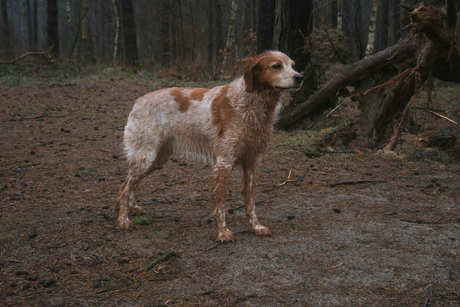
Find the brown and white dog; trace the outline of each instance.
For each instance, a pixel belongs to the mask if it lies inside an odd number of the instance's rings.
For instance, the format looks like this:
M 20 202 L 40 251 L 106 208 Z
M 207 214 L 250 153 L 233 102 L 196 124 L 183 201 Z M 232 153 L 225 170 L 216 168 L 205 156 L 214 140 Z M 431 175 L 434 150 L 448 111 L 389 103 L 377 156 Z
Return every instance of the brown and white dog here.
M 217 229 L 217 240 L 223 242 L 234 241 L 234 236 L 227 227 L 225 217 L 225 206 L 231 172 L 237 166 L 241 166 L 243 171 L 243 196 L 246 212 L 255 235 L 268 236 L 271 232 L 259 222 L 255 212 L 255 176 L 261 154 L 265 152 L 272 134 L 274 122 L 281 107 L 280 101 L 285 90 L 298 89 L 304 77 L 293 69 L 294 62 L 286 55 L 278 51 L 268 51 L 246 60 L 244 75 L 227 85 L 211 88 L 170 88 L 156 91 L 145 95 L 137 100 L 129 116 L 124 133 L 124 144 L 130 171 L 120 190 L 116 207 L 118 211 L 118 221 L 121 229 L 130 229 L 132 224 L 128 216 L 142 214 L 143 210 L 135 203 L 135 193 L 137 186 L 142 179 L 165 164 L 173 153 L 180 154 L 213 164 L 214 179 L 212 183 L 211 198 L 214 205 L 214 217 Z

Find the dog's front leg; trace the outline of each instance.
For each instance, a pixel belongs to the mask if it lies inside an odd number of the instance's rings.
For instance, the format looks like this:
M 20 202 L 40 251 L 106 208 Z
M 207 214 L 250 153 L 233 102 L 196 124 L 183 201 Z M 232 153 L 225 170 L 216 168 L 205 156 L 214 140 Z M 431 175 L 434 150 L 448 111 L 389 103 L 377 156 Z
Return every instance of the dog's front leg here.
M 249 163 L 243 166 L 243 195 L 246 212 L 248 218 L 253 230 L 256 235 L 263 236 L 270 236 L 271 234 L 268 228 L 262 225 L 259 221 L 256 214 L 255 209 L 255 204 L 256 186 L 255 182 L 256 172 L 256 167 L 255 163 Z
M 221 242 L 232 242 L 235 240 L 233 235 L 231 231 L 227 228 L 225 217 L 226 199 L 228 191 L 228 186 L 233 166 L 232 163 L 219 159 L 214 168 L 214 178 L 212 186 L 211 198 L 214 205 L 214 213 L 213 213 L 216 224 L 217 232 L 217 240 Z

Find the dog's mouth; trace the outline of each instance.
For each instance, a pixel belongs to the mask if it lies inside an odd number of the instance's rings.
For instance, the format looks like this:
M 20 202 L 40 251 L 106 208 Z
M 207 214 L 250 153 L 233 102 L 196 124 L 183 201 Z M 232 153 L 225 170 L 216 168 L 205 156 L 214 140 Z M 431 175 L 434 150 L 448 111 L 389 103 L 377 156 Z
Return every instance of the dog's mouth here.
M 276 89 L 281 91 L 288 90 L 288 91 L 290 90 L 295 91 L 293 90 L 298 90 L 300 87 L 300 85 L 296 85 L 298 86 L 288 87 L 276 87 Z

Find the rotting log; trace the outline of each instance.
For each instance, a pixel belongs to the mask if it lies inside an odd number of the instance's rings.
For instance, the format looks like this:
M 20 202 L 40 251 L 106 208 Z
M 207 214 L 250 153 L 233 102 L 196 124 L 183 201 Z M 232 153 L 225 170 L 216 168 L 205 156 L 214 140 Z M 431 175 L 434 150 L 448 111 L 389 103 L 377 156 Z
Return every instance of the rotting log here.
M 383 68 L 399 63 L 414 56 L 415 49 L 412 43 L 408 40 L 404 40 L 378 53 L 353 64 L 349 68 L 336 78 L 327 83 L 319 90 L 302 103 L 295 106 L 290 105 L 283 109 L 278 123 L 278 127 L 283 128 L 287 128 L 310 112 L 347 85 L 377 72 Z
M 410 21 L 406 28 L 411 30 L 411 35 L 398 43 L 378 53 L 353 64 L 339 75 L 324 85 L 312 95 L 299 104 L 298 99 L 284 108 L 281 113 L 278 127 L 284 129 L 289 128 L 317 108 L 324 104 L 344 87 L 357 81 L 362 81 L 372 76 L 377 76 L 384 71 L 396 66 L 404 72 L 398 71 L 398 75 L 393 78 L 392 82 L 386 82 L 385 87 L 389 87 L 388 91 L 374 117 L 363 119 L 373 126 L 368 128 L 369 133 L 378 129 L 380 135 L 374 135 L 374 139 L 377 143 L 382 137 L 383 128 L 390 124 L 389 118 L 404 117 L 413 95 L 419 93 L 422 88 L 429 84 L 428 80 L 434 77 L 447 81 L 460 82 L 460 35 L 459 14 L 460 4 L 453 0 L 447 0 L 446 13 L 435 7 L 422 5 L 414 9 L 408 9 Z M 383 84 L 373 87 L 380 90 Z M 374 91 L 368 91 L 371 95 Z
M 11 60 L 0 60 L 0 64 L 13 64 L 19 60 L 31 56 L 41 56 L 46 60 L 49 62 L 55 62 L 55 61 L 51 56 L 50 58 L 49 52 L 27 52 L 22 55 L 15 58 Z

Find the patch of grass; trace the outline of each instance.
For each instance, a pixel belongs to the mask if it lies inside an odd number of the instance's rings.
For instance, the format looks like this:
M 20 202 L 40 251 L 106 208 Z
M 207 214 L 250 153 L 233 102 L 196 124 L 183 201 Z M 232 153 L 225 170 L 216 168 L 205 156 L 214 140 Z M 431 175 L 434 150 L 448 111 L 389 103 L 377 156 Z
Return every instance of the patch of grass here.
M 148 225 L 152 223 L 153 221 L 153 220 L 147 217 L 145 217 L 137 216 L 132 219 L 132 223 L 135 225 Z
M 426 162 L 433 163 L 444 163 L 446 164 L 451 162 L 451 158 L 443 151 L 436 148 L 432 148 L 425 156 L 424 159 Z
M 294 133 L 289 133 L 283 132 L 275 134 L 273 138 L 273 142 L 275 147 L 283 150 L 288 149 L 295 149 L 299 147 L 312 146 L 314 145 L 313 135 L 318 133 L 317 132 L 305 131 L 299 131 Z
M 2 78 L 2 83 L 1 81 L 2 86 L 7 87 L 15 87 L 20 86 L 21 80 L 20 81 L 20 76 L 16 77 L 12 76 L 14 77 L 8 77 Z
M 44 82 L 52 84 L 59 83 L 57 84 L 67 83 L 79 74 L 79 70 L 76 64 L 69 63 L 69 61 L 65 61 L 58 63 L 49 63 L 37 60 L 26 58 L 25 60 L 21 60 L 13 64 L 0 65 L 0 85 L 4 87 L 14 87 L 33 84 L 39 84 Z
M 451 105 L 456 106 L 460 104 L 459 91 L 460 93 L 460 84 L 452 82 L 445 82 L 439 81 L 435 86 L 435 97 L 436 97 L 441 100 L 448 101 Z
M 102 74 L 115 75 L 124 74 L 128 75 L 132 75 L 136 74 L 136 71 L 130 68 L 120 67 L 109 67 L 104 69 L 103 68 Z
M 296 131 L 292 133 L 282 132 L 277 133 L 273 138 L 272 145 L 275 151 L 293 150 L 297 150 L 301 151 L 310 156 L 318 157 L 321 155 L 319 151 L 319 147 L 325 144 L 330 137 L 339 130 L 348 125 L 346 123 L 341 125 L 320 130 L 302 130 Z
M 321 132 L 317 131 L 309 130 L 300 130 L 292 133 L 284 132 L 277 132 L 273 137 L 271 144 L 271 149 L 269 154 L 265 158 L 266 161 L 277 162 L 282 160 L 287 150 L 295 150 L 300 151 L 311 157 L 319 157 L 321 154 L 317 150 L 317 145 L 318 141 L 321 137 Z
M 79 175 L 82 174 L 91 174 L 95 172 L 95 170 L 90 166 L 86 167 L 80 167 L 78 171 L 75 173 Z
M 77 82 L 112 81 L 115 79 L 121 79 L 125 81 L 153 81 L 159 84 L 163 84 L 168 87 L 174 86 L 212 87 L 228 83 L 229 80 L 223 81 L 215 81 L 209 69 L 197 63 L 191 70 L 190 66 L 183 63 L 179 63 L 175 66 L 169 67 L 151 67 L 151 69 L 134 69 L 129 67 L 117 66 L 110 66 L 102 64 L 93 64 L 83 65 L 77 61 L 66 59 L 51 63 L 44 61 L 40 58 L 35 58 L 29 57 L 11 64 L 0 65 L 0 87 L 16 87 L 26 85 L 33 85 L 45 83 L 48 85 L 66 85 Z

